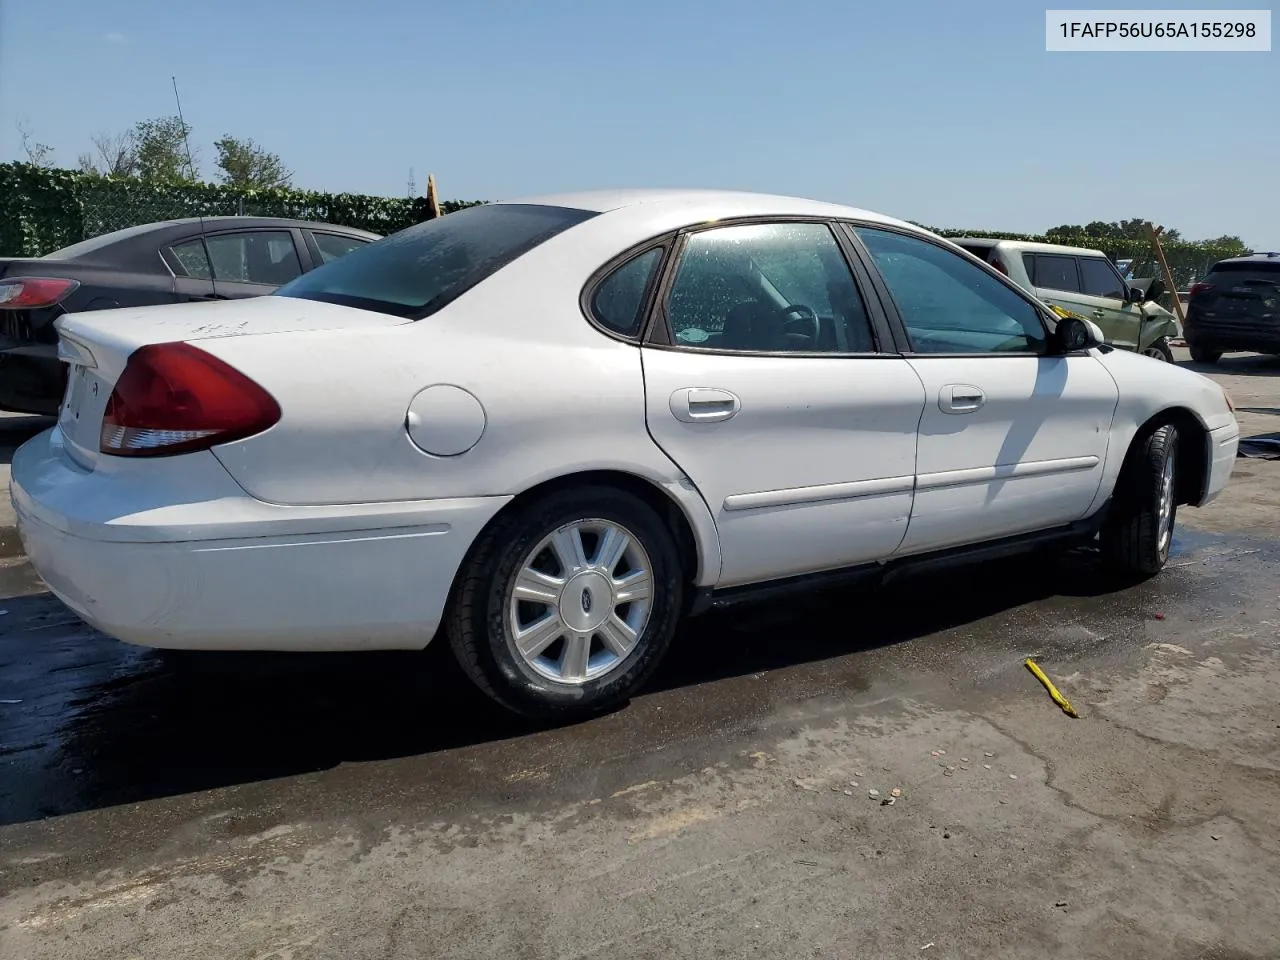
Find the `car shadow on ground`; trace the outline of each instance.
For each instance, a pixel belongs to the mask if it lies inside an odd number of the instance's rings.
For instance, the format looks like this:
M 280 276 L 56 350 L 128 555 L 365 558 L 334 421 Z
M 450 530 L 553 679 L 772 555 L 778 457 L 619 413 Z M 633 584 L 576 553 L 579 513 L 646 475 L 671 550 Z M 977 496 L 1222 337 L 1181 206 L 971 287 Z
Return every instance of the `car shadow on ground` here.
M 544 728 L 509 715 L 478 694 L 453 663 L 446 643 L 433 644 L 423 653 L 270 655 L 213 654 L 169 655 L 121 644 L 85 627 L 47 594 L 4 600 L 5 651 L 0 656 L 0 762 L 9 770 L 0 789 L 0 823 L 11 823 L 323 770 L 345 763 L 415 756 L 533 734 Z M 1087 554 L 996 562 L 908 579 L 882 588 L 854 587 L 708 615 L 686 622 L 646 695 L 778 669 L 835 660 L 971 624 L 976 644 L 1014 643 L 983 621 L 1050 597 L 1134 599 L 1114 592 Z M 845 662 L 840 669 L 856 678 L 860 665 Z
M 1190 360 L 1177 360 L 1177 365 L 1205 375 L 1215 375 L 1271 377 L 1280 376 L 1280 356 L 1249 354 L 1225 354 L 1217 363 L 1211 364 L 1200 363 Z

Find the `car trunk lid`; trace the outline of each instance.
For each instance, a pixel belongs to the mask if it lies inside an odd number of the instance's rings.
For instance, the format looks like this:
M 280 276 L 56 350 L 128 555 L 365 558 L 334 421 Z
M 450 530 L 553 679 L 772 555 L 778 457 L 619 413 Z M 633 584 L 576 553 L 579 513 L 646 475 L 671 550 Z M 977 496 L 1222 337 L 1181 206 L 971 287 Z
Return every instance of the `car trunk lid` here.
M 68 365 L 68 382 L 59 413 L 59 427 L 71 457 L 83 465 L 93 467 L 102 457 L 99 448 L 102 420 L 110 394 L 132 354 L 141 347 L 158 343 L 186 342 L 194 344 L 218 338 L 393 326 L 409 322 L 392 316 L 326 303 L 271 296 L 244 300 L 95 311 L 63 316 L 55 323 L 60 337 L 58 357 Z

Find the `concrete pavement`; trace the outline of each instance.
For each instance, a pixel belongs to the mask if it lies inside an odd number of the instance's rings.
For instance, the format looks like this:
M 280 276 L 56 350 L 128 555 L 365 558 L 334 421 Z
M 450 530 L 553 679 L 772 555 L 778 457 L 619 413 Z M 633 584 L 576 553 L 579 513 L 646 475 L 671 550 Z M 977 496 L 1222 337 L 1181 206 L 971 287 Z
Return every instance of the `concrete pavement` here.
M 997 564 L 906 582 L 887 592 L 845 591 L 689 623 L 652 688 L 616 714 L 571 727 L 538 730 L 507 718 L 473 695 L 439 648 L 420 656 L 205 658 L 191 670 L 95 635 L 49 598 L 19 559 L 0 574 L 0 866 L 0 958 L 92 958 L 743 957 L 1089 957 L 1242 960 L 1280 957 L 1280 527 L 1274 502 L 1280 463 L 1240 460 L 1241 479 L 1210 509 L 1182 511 L 1174 561 L 1159 578 L 1125 591 L 1107 585 L 1088 556 Z M 1280 406 L 1279 362 L 1231 357 L 1212 374 L 1229 384 L 1247 433 L 1275 432 Z M 1022 664 L 1033 655 L 1083 715 L 1066 718 Z

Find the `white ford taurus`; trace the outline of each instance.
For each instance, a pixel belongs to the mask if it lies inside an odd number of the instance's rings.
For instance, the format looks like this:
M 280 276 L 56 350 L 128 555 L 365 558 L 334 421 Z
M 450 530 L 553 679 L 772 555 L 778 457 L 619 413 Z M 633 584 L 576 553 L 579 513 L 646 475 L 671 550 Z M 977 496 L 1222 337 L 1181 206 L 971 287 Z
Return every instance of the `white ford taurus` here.
M 12 462 L 12 494 L 27 554 L 50 588 L 81 617 L 121 640 L 161 648 L 309 650 L 420 648 L 442 633 L 475 683 L 508 707 L 529 714 L 573 715 L 606 709 L 636 690 L 659 663 L 683 615 L 766 592 L 1038 547 L 1097 541 L 1102 560 L 1126 577 L 1152 576 L 1167 562 L 1177 505 L 1205 505 L 1227 484 L 1239 431 L 1225 392 L 1201 375 L 1104 346 L 1088 321 L 1058 318 L 1000 274 L 947 242 L 906 223 L 834 204 L 749 194 L 656 191 L 585 194 L 479 206 L 413 227 L 303 276 L 263 299 L 87 313 L 58 321 L 70 378 L 58 426 L 23 445 Z

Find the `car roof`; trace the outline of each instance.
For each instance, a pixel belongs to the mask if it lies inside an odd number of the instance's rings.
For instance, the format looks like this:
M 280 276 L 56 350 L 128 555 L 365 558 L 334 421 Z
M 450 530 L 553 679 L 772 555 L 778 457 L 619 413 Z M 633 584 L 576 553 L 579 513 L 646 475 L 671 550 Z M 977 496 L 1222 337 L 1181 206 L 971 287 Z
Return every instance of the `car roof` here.
M 1229 264 L 1270 263 L 1280 263 L 1280 252 L 1264 252 L 1223 259 L 1218 261 L 1214 265 L 1215 267 L 1221 264 Z
M 202 218 L 198 217 L 178 218 L 147 224 L 135 229 L 158 228 L 169 226 L 186 226 L 204 224 L 207 228 L 226 229 L 275 227 L 288 228 L 311 228 L 379 238 L 379 234 L 357 228 L 329 223 L 288 218 L 252 216 L 212 216 Z
M 1008 249 L 1025 252 L 1057 253 L 1067 255 L 1085 255 L 1095 257 L 1105 256 L 1101 250 L 1056 244 L 1030 241 L 1010 240 L 995 238 L 973 237 L 962 237 L 958 238 L 949 238 L 954 243 L 962 246 L 966 244 L 993 248 L 997 246 Z
M 643 209 L 644 216 L 658 212 L 678 212 L 687 217 L 689 223 L 743 216 L 808 216 L 859 220 L 908 228 L 916 232 L 928 232 L 910 223 L 860 208 L 797 197 L 740 191 L 674 188 L 670 189 L 619 189 L 576 192 L 505 200 L 498 203 L 556 206 L 589 211 L 601 214 Z
M 159 272 L 164 269 L 156 256 L 157 249 L 167 246 L 197 232 L 208 234 L 245 229 L 278 229 L 303 228 L 358 237 L 371 241 L 380 239 L 380 235 L 359 229 L 332 224 L 284 218 L 241 216 L 213 216 L 173 219 L 137 225 L 90 238 L 46 255 L 46 259 L 94 265 L 142 273 Z

